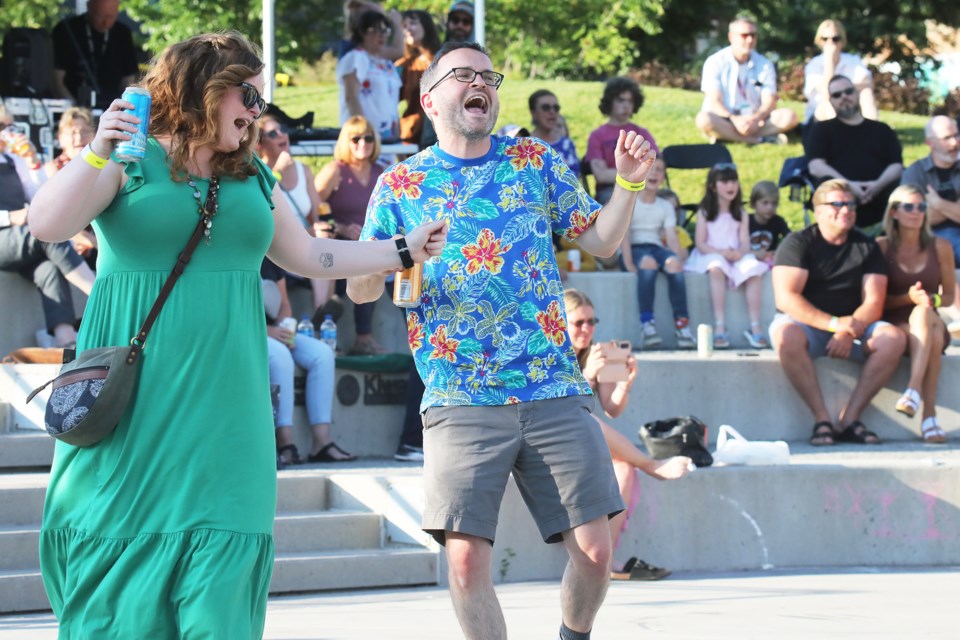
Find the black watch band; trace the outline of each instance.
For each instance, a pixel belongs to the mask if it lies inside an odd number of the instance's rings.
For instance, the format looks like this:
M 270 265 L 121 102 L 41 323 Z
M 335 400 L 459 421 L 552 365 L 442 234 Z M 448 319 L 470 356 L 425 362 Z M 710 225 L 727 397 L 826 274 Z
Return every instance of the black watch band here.
M 409 269 L 413 267 L 414 263 L 405 239 L 403 236 L 395 240 L 403 269 Z

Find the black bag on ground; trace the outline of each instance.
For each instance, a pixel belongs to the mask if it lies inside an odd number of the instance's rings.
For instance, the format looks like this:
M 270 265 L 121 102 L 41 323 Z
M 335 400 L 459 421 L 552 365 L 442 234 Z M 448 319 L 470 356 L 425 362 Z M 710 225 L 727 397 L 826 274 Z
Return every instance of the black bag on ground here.
M 639 429 L 639 435 L 651 456 L 656 459 L 663 459 L 675 456 L 688 456 L 697 467 L 711 466 L 713 459 L 706 446 L 706 437 L 707 425 L 695 416 L 681 416 L 646 423 Z

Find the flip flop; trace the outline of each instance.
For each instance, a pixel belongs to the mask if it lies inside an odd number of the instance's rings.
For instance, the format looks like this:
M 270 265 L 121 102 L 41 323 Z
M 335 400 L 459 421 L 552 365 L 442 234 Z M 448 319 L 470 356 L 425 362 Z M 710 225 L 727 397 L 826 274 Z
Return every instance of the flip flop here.
M 347 462 L 357 460 L 357 456 L 350 454 L 342 449 L 333 442 L 326 445 L 316 452 L 308 456 L 309 462 Z M 335 450 L 347 457 L 336 457 L 330 454 L 330 450 Z
M 859 444 L 880 444 L 880 439 L 875 433 L 871 431 L 859 420 L 855 420 L 846 427 L 840 432 L 834 436 L 834 440 L 838 442 L 845 442 Z

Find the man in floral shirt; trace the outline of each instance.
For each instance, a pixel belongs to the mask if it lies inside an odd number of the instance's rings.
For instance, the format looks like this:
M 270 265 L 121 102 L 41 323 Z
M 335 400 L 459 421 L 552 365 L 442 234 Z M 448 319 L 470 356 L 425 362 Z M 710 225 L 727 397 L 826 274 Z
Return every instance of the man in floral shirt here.
M 497 89 L 502 81 L 482 47 L 471 43 L 449 43 L 440 50 L 421 80 L 421 103 L 439 135 L 437 144 L 387 170 L 380 178 L 370 202 L 361 239 L 388 239 L 426 220 L 446 220 L 450 228 L 443 256 L 425 264 L 420 305 L 407 313 L 409 342 L 426 389 L 423 399 L 425 503 L 422 527 L 446 547 L 453 603 L 465 636 L 487 640 L 507 638 L 504 619 L 493 588 L 490 562 L 500 503 L 511 471 L 545 541 L 563 542 L 571 558 L 563 582 L 561 639 L 587 639 L 608 584 L 611 548 L 607 518 L 623 509 L 607 448 L 591 412 L 594 403 L 567 336 L 562 286 L 551 242 L 552 234 L 561 234 L 595 255 L 612 256 L 629 226 L 636 195 L 656 156 L 644 139 L 622 132 L 615 154 L 620 186 L 603 209 L 581 189 L 578 179 L 549 145 L 536 138 L 491 137 L 499 110 Z M 383 275 L 351 279 L 347 290 L 354 302 L 368 302 L 380 297 Z

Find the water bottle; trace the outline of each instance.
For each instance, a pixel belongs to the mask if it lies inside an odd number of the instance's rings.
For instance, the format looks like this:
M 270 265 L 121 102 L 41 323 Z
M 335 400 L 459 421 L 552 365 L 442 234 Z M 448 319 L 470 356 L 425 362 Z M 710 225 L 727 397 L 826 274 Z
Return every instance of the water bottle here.
M 296 330 L 298 334 L 311 338 L 315 338 L 315 331 L 314 326 L 308 316 L 303 316 L 301 320 L 298 324 Z
M 334 353 L 336 353 L 337 343 L 337 327 L 331 315 L 327 314 L 320 326 L 320 333 L 321 341 L 328 345 Z

